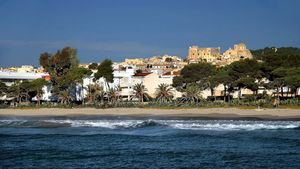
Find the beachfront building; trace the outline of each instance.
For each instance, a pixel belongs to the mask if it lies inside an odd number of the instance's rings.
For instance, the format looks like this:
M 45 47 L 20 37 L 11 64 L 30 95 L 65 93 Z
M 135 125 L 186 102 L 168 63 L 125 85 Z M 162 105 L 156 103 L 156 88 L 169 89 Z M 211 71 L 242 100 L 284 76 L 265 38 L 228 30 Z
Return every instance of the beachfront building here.
M 44 73 L 26 72 L 18 72 L 4 71 L 0 71 L 0 81 L 4 83 L 8 86 L 10 86 L 18 81 L 19 82 L 25 81 L 26 80 L 30 80 L 28 81 L 34 80 L 40 78 L 44 78 L 46 80 L 50 80 L 50 75 L 48 73 Z
M 130 100 L 130 99 L 133 94 L 133 84 L 132 80 L 134 75 L 136 71 L 136 67 L 132 65 L 130 66 L 125 67 L 118 69 L 114 69 L 113 76 L 114 74 L 114 84 L 113 82 L 112 86 L 119 89 L 119 95 L 124 99 Z
M 172 85 L 173 77 L 177 76 L 181 73 L 178 71 L 172 71 L 166 72 L 158 71 L 146 72 L 140 71 L 137 67 L 133 65 L 124 67 L 120 65 L 119 66 L 115 65 L 114 72 L 113 71 L 114 79 L 114 83 L 107 83 L 103 77 L 98 80 L 94 81 L 93 78 L 94 74 L 88 77 L 83 80 L 83 87 L 78 86 L 76 93 L 76 100 L 81 100 L 88 95 L 88 86 L 95 83 L 102 87 L 103 87 L 104 91 L 108 91 L 110 87 L 111 88 L 119 89 L 118 93 L 120 97 L 124 100 L 135 100 L 134 93 L 134 85 L 141 83 L 144 85 L 147 90 L 147 92 L 151 97 L 155 97 L 155 92 L 158 85 L 163 83 L 165 84 Z M 181 93 L 173 89 L 173 93 L 175 97 L 181 97 Z
M 0 71 L 0 81 L 4 83 L 8 86 L 10 86 L 14 84 L 15 83 L 25 81 L 31 81 L 39 78 L 43 78 L 46 80 L 50 80 L 50 75 L 47 73 L 43 73 L 29 72 L 25 71 L 28 70 L 28 69 L 24 67 L 23 70 L 17 71 L 10 71 L 4 70 L 6 71 Z M 51 93 L 51 87 L 49 86 L 44 86 L 43 89 L 43 93 L 42 100 L 49 101 L 50 101 Z M 15 98 L 9 98 L 5 95 L 1 97 L 0 100 L 11 100 Z M 35 99 L 34 97 L 33 100 Z
M 102 87 L 104 91 L 109 91 L 110 88 L 119 89 L 118 94 L 124 99 L 130 99 L 133 93 L 133 89 L 132 78 L 135 73 L 136 69 L 136 67 L 132 65 L 131 66 L 127 66 L 125 67 L 120 65 L 120 64 L 115 63 L 113 64 L 114 72 L 113 70 L 114 81 L 113 83 L 109 83 L 103 78 L 97 79 L 99 80 L 94 80 L 94 75 L 97 71 L 94 70 L 91 76 L 83 79 L 83 85 L 77 85 L 76 88 L 75 92 L 76 92 L 75 96 L 77 101 L 80 101 L 88 95 L 88 91 L 89 85 L 96 84 L 97 84 Z
M 145 87 L 147 89 L 147 93 L 148 93 L 150 97 L 155 98 L 156 96 L 156 91 L 157 87 L 161 84 L 166 84 L 171 86 L 173 82 L 173 77 L 178 76 L 179 74 L 179 72 L 173 71 L 171 72 L 167 72 L 163 74 L 159 74 L 155 72 L 141 73 L 136 73 L 133 77 L 133 85 L 140 83 L 142 83 Z M 182 93 L 177 91 L 174 87 L 172 92 L 174 96 L 174 98 L 177 98 L 182 96 Z

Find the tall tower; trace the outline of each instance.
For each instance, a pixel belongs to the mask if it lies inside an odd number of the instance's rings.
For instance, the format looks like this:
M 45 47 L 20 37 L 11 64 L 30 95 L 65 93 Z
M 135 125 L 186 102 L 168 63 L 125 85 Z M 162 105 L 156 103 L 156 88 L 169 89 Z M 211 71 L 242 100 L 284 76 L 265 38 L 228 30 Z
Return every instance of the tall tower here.
M 198 50 L 198 46 L 191 46 L 190 48 L 189 46 L 188 56 L 188 60 L 195 60 L 193 61 L 197 60 L 199 55 Z

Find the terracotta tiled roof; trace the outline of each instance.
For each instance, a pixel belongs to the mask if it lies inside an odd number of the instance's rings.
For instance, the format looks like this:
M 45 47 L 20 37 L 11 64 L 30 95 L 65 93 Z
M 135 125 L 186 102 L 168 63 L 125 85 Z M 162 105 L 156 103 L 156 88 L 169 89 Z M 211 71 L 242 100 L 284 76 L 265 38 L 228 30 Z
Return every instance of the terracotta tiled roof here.
M 171 72 L 167 72 L 162 75 L 170 75 L 179 76 L 180 75 L 180 71 L 173 71 L 173 75 Z
M 148 72 L 146 73 L 137 73 L 133 75 L 136 76 L 146 76 L 152 73 L 150 72 L 151 73 Z

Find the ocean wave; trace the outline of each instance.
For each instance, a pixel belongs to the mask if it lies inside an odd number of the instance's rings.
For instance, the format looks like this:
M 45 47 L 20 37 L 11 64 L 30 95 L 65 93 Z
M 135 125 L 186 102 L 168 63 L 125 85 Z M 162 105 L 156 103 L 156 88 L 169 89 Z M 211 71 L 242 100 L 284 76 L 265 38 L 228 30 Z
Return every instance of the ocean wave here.
M 52 128 L 67 127 L 71 127 L 71 125 L 67 123 L 60 123 L 48 121 L 40 120 L 0 120 L 0 127 L 2 128 L 6 127 L 10 127 L 15 128 L 13 127 L 24 128 Z
M 32 128 L 46 128 L 69 127 L 92 127 L 96 128 L 117 129 L 135 129 L 151 127 L 161 127 L 177 129 L 188 130 L 265 130 L 288 129 L 300 129 L 300 121 L 258 121 L 236 120 L 0 120 L 0 127 Z
M 147 121 L 139 120 L 68 120 L 66 121 L 62 121 L 62 123 L 68 123 L 73 127 L 99 127 L 104 128 L 115 129 L 120 128 L 118 129 L 125 128 L 135 128 L 152 127 L 162 125 L 152 120 L 145 120 Z
M 8 127 L 29 128 L 42 128 L 69 127 L 93 127 L 102 128 L 115 129 L 120 128 L 118 129 L 125 128 L 139 128 L 150 127 L 159 126 L 163 125 L 152 120 L 99 120 L 0 120 L 0 127 Z
M 229 123 L 217 123 L 199 124 L 195 123 L 189 124 L 183 123 L 179 123 L 177 124 L 173 124 L 172 127 L 180 129 L 200 130 L 263 130 L 287 129 L 298 128 L 299 126 L 299 124 L 277 124 L 259 123 L 246 124 L 240 123 L 241 124 Z

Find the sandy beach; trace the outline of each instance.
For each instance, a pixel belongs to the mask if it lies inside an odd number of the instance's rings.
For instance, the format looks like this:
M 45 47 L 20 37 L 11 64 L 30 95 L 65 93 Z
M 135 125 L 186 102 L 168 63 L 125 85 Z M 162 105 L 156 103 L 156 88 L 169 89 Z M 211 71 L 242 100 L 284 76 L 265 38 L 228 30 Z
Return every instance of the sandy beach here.
M 161 116 L 168 117 L 191 117 L 224 118 L 251 118 L 274 119 L 300 119 L 300 109 L 249 109 L 227 108 L 219 108 L 197 109 L 165 109 L 131 108 L 115 108 L 105 109 L 83 108 L 68 109 L 56 108 L 42 108 L 40 109 L 0 109 L 0 116 L 89 116 L 97 115 L 100 116 L 126 116 L 149 117 L 157 117 Z

